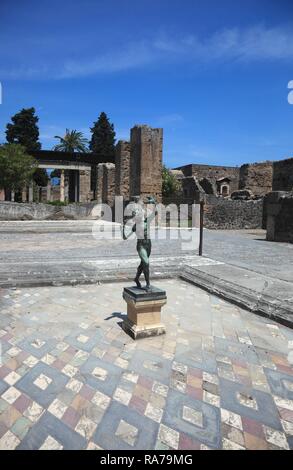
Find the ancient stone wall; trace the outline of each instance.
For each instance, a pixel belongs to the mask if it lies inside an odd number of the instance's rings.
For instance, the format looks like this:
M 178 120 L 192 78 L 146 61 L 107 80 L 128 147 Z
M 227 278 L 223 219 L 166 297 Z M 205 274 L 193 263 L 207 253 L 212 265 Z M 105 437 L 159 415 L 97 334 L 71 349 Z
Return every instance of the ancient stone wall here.
M 267 222 L 267 240 L 272 241 L 288 242 L 293 243 L 293 192 L 275 191 L 267 195 L 265 199 L 265 203 Z
M 251 164 L 245 164 L 240 167 L 239 189 L 246 189 L 251 191 L 256 196 L 263 196 L 271 191 L 272 191 L 273 171 L 273 162 L 269 161 L 264 162 Z
M 92 218 L 91 212 L 95 206 L 96 202 L 80 203 L 74 203 L 63 206 L 56 206 L 48 204 L 38 203 L 24 203 L 4 202 L 0 202 L 0 220 L 4 221 L 30 220 L 58 220 L 67 219 L 71 220 L 88 219 Z
M 289 158 L 284 160 L 273 162 L 273 191 L 293 191 L 293 158 Z
M 239 189 L 239 168 L 237 167 L 217 166 L 209 165 L 193 164 L 189 164 L 176 169 L 181 169 L 186 177 L 196 177 L 200 184 L 206 185 L 206 181 L 211 183 L 213 189 L 212 191 L 215 195 L 217 192 L 217 181 L 228 177 L 230 181 L 229 185 L 230 189 L 230 193 L 238 189 Z
M 206 201 L 204 207 L 204 227 L 211 229 L 255 229 L 262 228 L 263 220 L 263 199 L 246 201 L 228 199 L 207 195 L 205 197 Z
M 129 200 L 129 187 L 130 165 L 130 143 L 127 141 L 119 140 L 116 146 L 115 173 L 115 192 L 117 196 L 123 196 L 124 200 Z
M 163 129 L 155 129 L 145 125 L 136 125 L 131 130 L 131 144 L 130 167 L 130 196 L 140 195 L 143 197 L 149 195 L 155 196 L 158 202 L 161 202 L 162 192 L 162 155 Z
M 194 176 L 189 176 L 191 177 L 186 177 L 181 180 L 182 194 L 184 198 L 189 198 L 194 199 L 196 191 L 200 191 L 203 192 L 203 190 L 199 184 L 198 179 Z

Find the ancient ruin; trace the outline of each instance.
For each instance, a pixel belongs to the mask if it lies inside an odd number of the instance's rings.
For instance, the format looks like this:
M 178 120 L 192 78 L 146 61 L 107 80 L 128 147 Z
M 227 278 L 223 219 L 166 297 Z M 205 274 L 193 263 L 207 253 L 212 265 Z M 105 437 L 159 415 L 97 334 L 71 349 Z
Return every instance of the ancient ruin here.
M 119 140 L 116 145 L 115 159 L 108 161 L 92 153 L 71 153 L 42 150 L 33 153 L 40 168 L 60 170 L 60 184 L 54 187 L 49 179 L 47 187 L 34 189 L 32 185 L 22 191 L 21 197 L 22 203 L 43 202 L 43 207 L 31 207 L 27 204 L 11 206 L 0 205 L 0 219 L 28 219 L 73 218 L 88 217 L 95 202 L 103 203 L 114 206 L 116 196 L 122 196 L 125 204 L 138 194 L 144 197 L 154 196 L 158 202 L 180 204 L 184 203 L 191 204 L 200 200 L 204 202 L 204 227 L 214 229 L 252 229 L 265 228 L 269 217 L 268 239 L 291 241 L 290 228 L 292 211 L 280 210 L 273 224 L 271 202 L 276 198 L 284 204 L 284 197 L 274 196 L 270 198 L 266 197 L 269 193 L 277 191 L 293 191 L 293 158 L 277 161 L 269 161 L 247 164 L 237 167 L 191 164 L 185 165 L 169 170 L 178 182 L 178 191 L 170 198 L 162 197 L 162 171 L 163 129 L 142 125 L 136 125 L 131 129 L 129 141 Z M 59 201 L 66 203 L 79 203 L 70 209 L 54 209 L 45 203 Z M 15 195 L 1 190 L 0 201 L 8 200 L 15 201 Z M 288 225 L 288 229 L 284 229 L 283 224 Z M 283 235 L 276 235 L 281 231 Z

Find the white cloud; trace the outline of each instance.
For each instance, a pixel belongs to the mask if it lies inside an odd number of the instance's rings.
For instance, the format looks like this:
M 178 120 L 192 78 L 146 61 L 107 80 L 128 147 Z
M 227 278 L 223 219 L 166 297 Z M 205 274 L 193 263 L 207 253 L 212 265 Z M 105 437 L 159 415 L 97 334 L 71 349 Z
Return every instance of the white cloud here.
M 185 37 L 172 39 L 165 37 L 156 41 L 155 45 L 157 49 L 176 55 L 186 56 L 204 61 L 211 61 L 224 59 L 237 60 L 270 60 L 293 59 L 293 32 L 288 29 L 278 27 L 272 28 L 266 28 L 263 26 L 256 26 L 247 29 L 233 28 L 218 31 L 204 39 L 200 39 L 195 35 L 189 35 Z
M 152 39 L 117 45 L 114 49 L 90 57 L 86 54 L 84 59 L 60 58 L 47 58 L 45 62 L 41 63 L 39 56 L 28 66 L 14 67 L 6 69 L 0 69 L 0 78 L 27 79 L 40 78 L 61 79 L 83 77 L 109 73 L 113 73 L 146 67 L 150 65 L 174 64 L 185 62 L 193 64 L 204 63 L 210 64 L 229 61 L 240 61 L 293 60 L 293 31 L 287 28 L 278 27 L 270 28 L 261 25 L 243 29 L 237 27 L 218 31 L 206 37 L 199 37 L 194 34 L 187 34 L 183 36 L 171 37 L 167 35 L 160 35 Z M 89 48 L 86 44 L 84 46 L 88 52 Z M 84 56 L 81 52 L 80 57 Z

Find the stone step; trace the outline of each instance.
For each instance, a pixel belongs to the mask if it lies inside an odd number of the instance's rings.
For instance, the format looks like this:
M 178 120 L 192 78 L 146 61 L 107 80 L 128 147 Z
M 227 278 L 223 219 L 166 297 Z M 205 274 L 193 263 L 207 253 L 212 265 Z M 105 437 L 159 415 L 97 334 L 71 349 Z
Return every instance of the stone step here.
M 185 266 L 184 271 L 180 275 L 181 278 L 214 294 L 257 314 L 270 318 L 292 328 L 293 326 L 293 283 L 285 281 L 278 280 L 268 276 L 227 264 L 204 266 Z

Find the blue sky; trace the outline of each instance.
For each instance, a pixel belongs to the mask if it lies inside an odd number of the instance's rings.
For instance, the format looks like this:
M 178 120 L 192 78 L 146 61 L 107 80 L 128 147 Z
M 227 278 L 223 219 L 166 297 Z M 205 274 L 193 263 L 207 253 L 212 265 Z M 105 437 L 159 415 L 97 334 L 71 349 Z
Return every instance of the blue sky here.
M 81 130 L 88 136 L 90 127 L 101 111 L 105 111 L 114 123 L 118 138 L 128 139 L 130 127 L 140 122 L 164 129 L 164 162 L 171 167 L 192 162 L 210 164 L 239 165 L 243 163 L 271 159 L 277 160 L 293 155 L 293 106 L 288 103 L 288 84 L 293 78 L 293 2 L 289 0 L 221 0 L 127 0 L 39 1 L 0 0 L 0 79 L 3 91 L 3 99 L 0 108 L 0 143 L 5 137 L 5 127 L 11 116 L 21 108 L 34 106 L 40 119 L 39 123 L 42 147 L 49 150 L 54 144 L 54 134 L 64 134 L 66 128 Z

